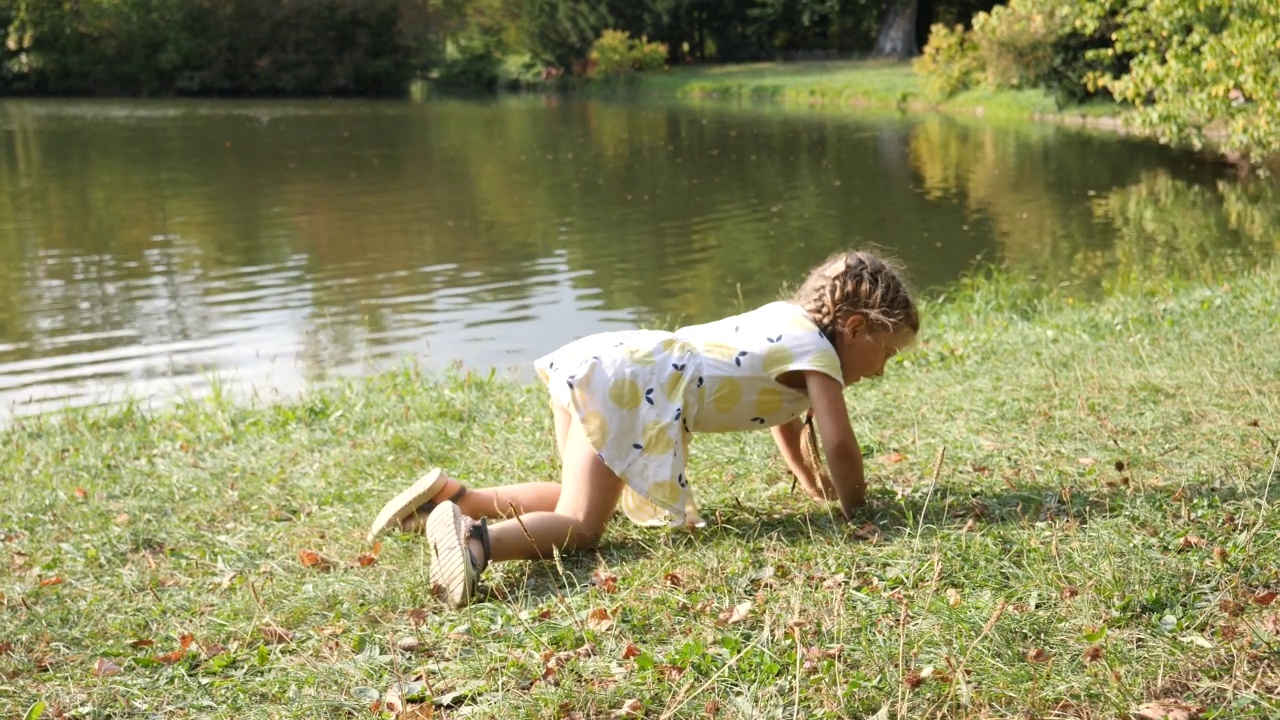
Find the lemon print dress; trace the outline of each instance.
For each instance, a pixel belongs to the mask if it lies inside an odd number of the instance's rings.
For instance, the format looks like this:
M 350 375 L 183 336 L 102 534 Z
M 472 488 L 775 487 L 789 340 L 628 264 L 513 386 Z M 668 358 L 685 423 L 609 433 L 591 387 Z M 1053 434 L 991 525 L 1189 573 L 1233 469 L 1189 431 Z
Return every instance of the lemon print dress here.
M 776 382 L 779 376 L 791 370 L 817 370 L 843 383 L 838 357 L 833 346 L 803 309 L 788 302 L 774 302 L 742 314 L 672 332 L 645 330 L 602 333 L 582 338 L 536 360 L 535 369 L 556 403 L 569 409 L 579 420 L 602 460 L 626 483 L 621 506 L 632 521 L 644 525 L 686 526 L 700 523 L 685 467 L 691 433 L 747 430 L 778 425 L 802 414 L 809 406 L 807 395 Z

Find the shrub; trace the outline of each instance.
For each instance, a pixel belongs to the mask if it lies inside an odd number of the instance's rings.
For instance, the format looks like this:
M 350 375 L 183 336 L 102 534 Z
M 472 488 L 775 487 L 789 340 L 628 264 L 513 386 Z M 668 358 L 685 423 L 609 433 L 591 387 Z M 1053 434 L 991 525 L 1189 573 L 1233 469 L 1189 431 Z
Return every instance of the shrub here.
M 645 36 L 634 40 L 626 31 L 612 30 L 605 30 L 593 44 L 589 56 L 588 76 L 594 79 L 624 77 L 635 72 L 659 70 L 665 66 L 669 46 L 663 43 L 651 42 Z
M 953 27 L 938 23 L 931 26 L 928 40 L 920 56 L 912 61 L 914 71 L 925 78 L 926 85 L 932 93 L 945 98 L 974 85 L 982 74 L 982 62 L 976 48 L 961 24 Z

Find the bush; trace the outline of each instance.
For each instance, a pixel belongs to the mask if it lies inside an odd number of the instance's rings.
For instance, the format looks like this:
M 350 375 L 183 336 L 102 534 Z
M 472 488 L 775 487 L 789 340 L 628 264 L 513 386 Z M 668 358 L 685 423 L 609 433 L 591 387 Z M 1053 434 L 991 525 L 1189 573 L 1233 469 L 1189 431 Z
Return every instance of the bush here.
M 1011 0 L 1007 5 L 994 7 L 989 13 L 977 13 L 973 19 L 972 39 L 982 58 L 986 81 L 994 87 L 1031 87 L 1039 84 L 1053 64 L 1055 45 L 1072 30 L 1073 24 L 1063 4 L 1050 0 Z
M 939 23 L 931 26 L 928 41 L 924 47 L 921 55 L 912 61 L 914 71 L 925 78 L 925 84 L 934 95 L 946 98 L 977 83 L 982 73 L 982 62 L 976 48 L 961 24 L 952 27 Z
M 660 70 L 664 68 L 669 47 L 664 43 L 650 42 L 645 36 L 635 40 L 625 31 L 605 30 L 593 44 L 589 55 L 588 76 L 594 79 L 606 79 L 624 77 L 636 72 Z

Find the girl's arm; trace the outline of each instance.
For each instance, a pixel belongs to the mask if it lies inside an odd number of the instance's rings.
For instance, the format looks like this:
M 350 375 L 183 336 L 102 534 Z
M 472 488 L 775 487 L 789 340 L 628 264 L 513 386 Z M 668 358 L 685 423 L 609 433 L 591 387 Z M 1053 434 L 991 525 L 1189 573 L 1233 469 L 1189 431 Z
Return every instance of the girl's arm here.
M 829 376 L 815 371 L 805 371 L 806 387 L 832 481 L 843 512 L 847 519 L 856 508 L 864 504 L 866 488 L 862 454 L 848 416 L 841 383 Z
M 819 500 L 835 500 L 834 490 L 805 463 L 801 448 L 801 430 L 803 423 L 798 419 L 793 419 L 785 423 L 771 427 L 773 438 L 782 456 L 791 472 L 797 479 L 808 495 Z

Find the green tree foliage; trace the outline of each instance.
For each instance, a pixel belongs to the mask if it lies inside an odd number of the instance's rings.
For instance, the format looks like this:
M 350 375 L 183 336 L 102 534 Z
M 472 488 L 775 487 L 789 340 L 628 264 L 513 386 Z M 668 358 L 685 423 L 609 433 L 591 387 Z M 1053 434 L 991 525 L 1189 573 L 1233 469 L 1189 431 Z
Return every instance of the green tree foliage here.
M 1126 72 L 1094 76 L 1096 82 L 1137 107 L 1137 124 L 1165 142 L 1201 146 L 1212 137 L 1223 151 L 1258 163 L 1280 152 L 1280 4 L 1273 0 L 1153 0 L 1128 4 L 1121 14 L 1114 46 L 1095 53 L 1110 58 L 1132 56 Z
M 7 0 L 0 16 L 7 21 L 5 71 L 0 77 L 0 91 L 61 94 L 386 94 L 400 91 L 414 72 L 414 41 L 401 31 L 409 0 L 79 0 Z
M 627 32 L 615 30 L 605 30 L 593 44 L 589 55 L 590 65 L 589 73 L 592 77 L 610 79 L 630 76 L 635 72 L 658 70 L 664 66 L 668 51 L 666 44 L 652 42 L 644 37 L 638 39 L 632 38 Z

